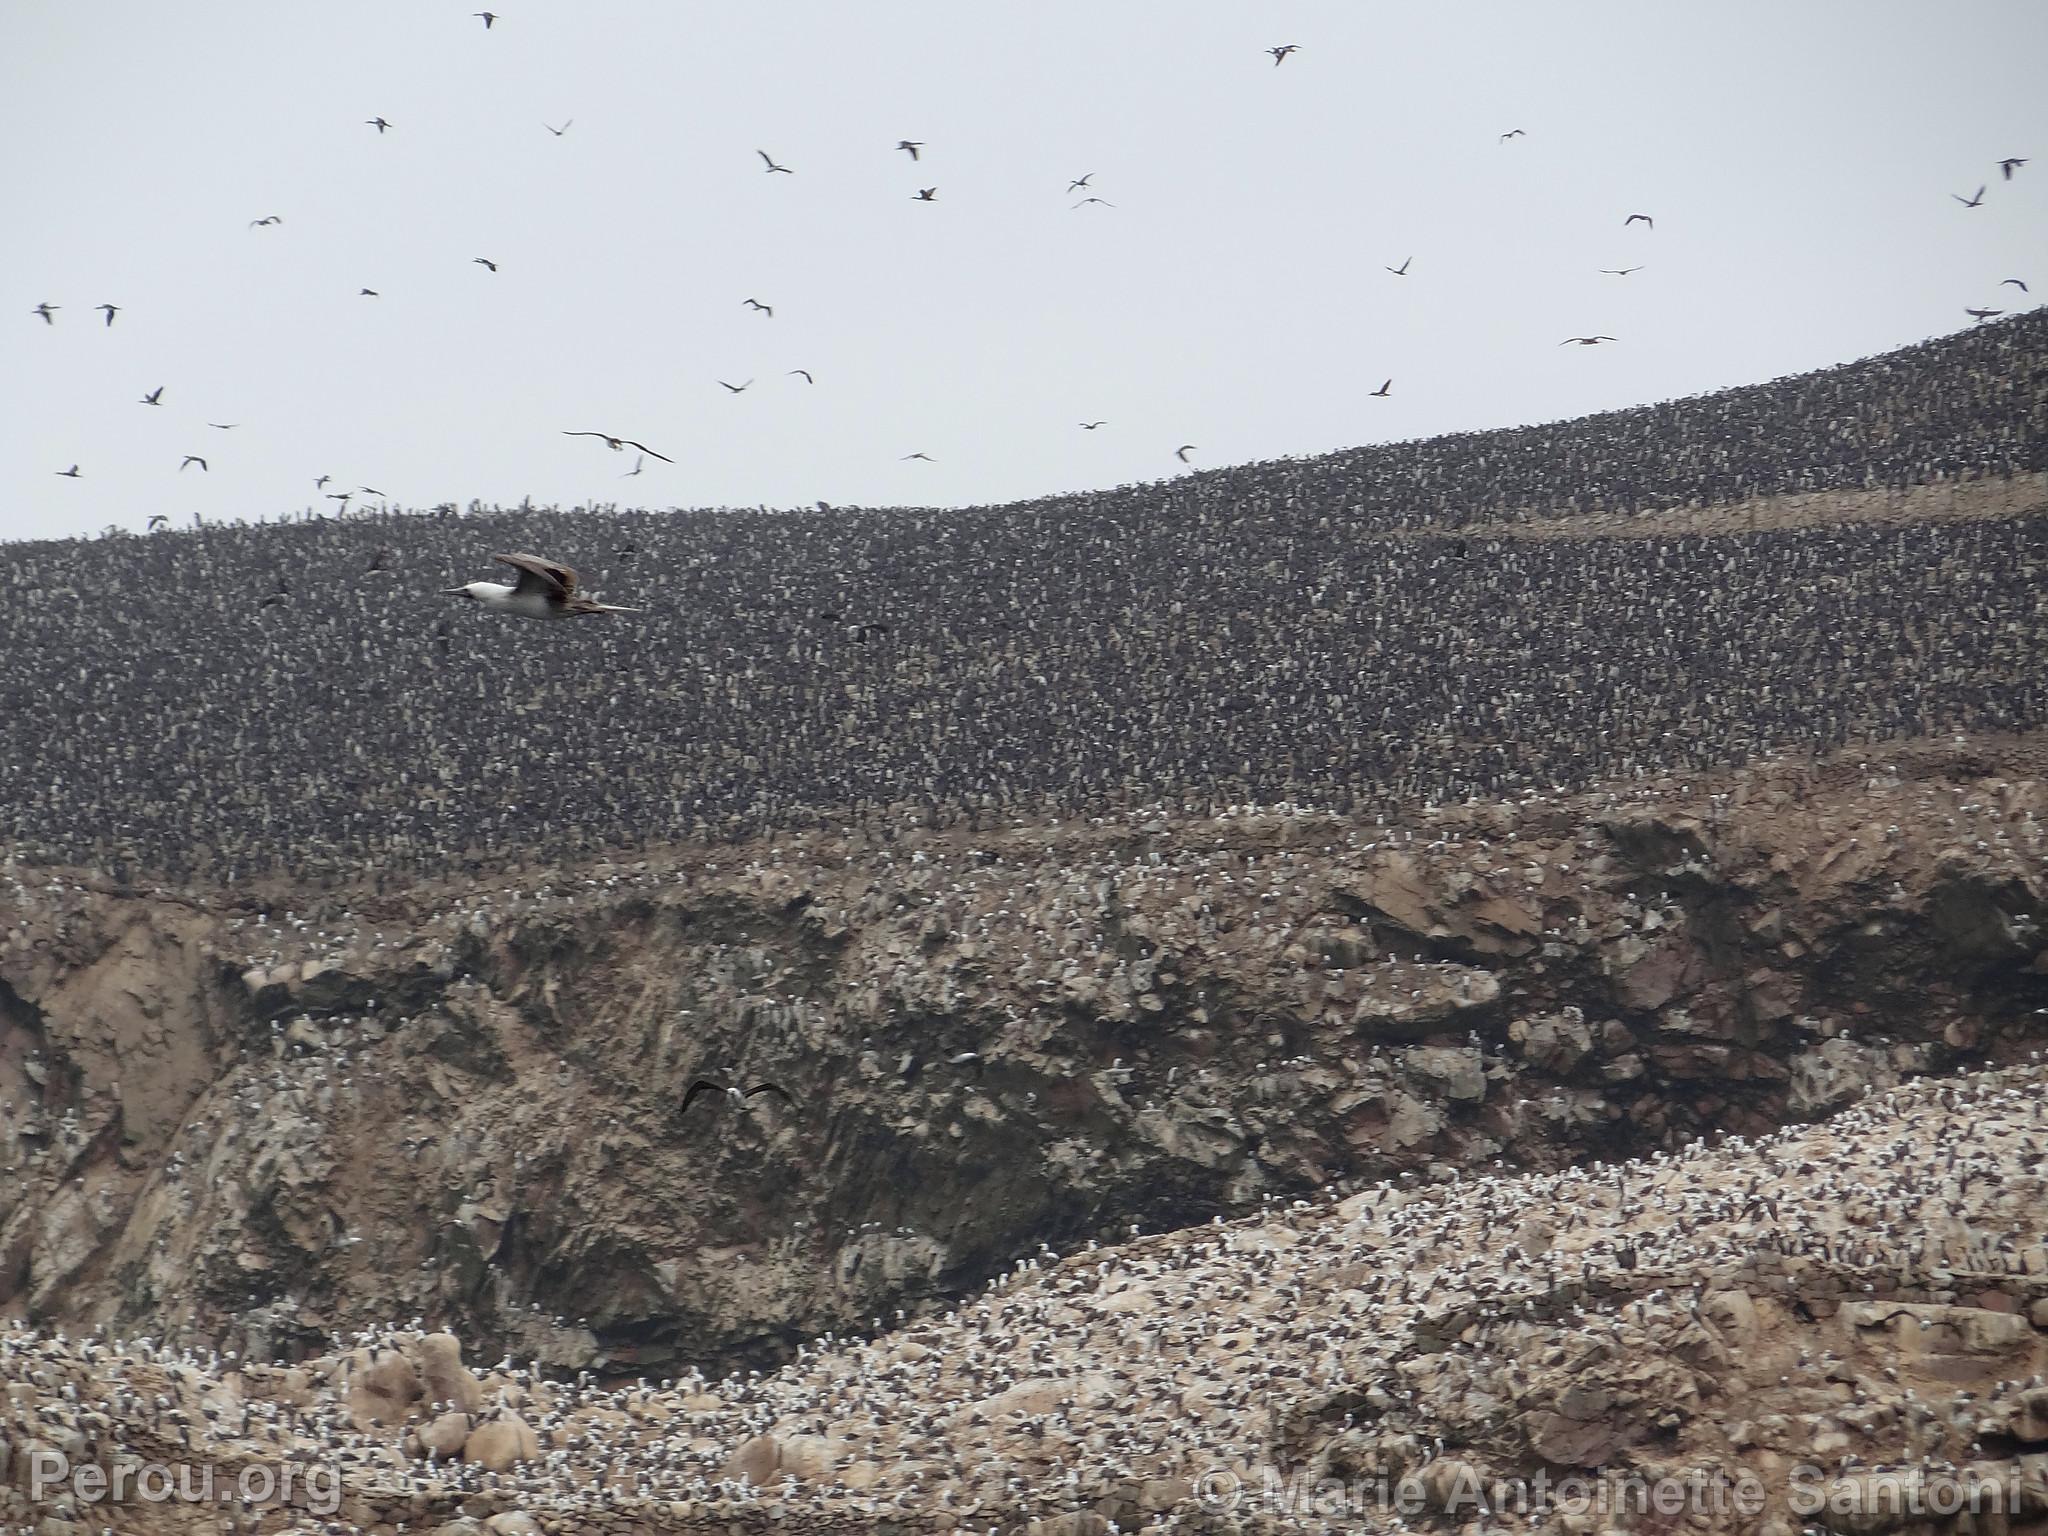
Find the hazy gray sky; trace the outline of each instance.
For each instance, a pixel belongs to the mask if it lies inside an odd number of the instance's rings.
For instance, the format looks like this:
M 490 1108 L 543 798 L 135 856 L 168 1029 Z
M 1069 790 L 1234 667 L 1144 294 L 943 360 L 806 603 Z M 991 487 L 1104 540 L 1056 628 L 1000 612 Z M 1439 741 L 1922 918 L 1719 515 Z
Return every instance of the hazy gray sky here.
M 1880 0 L 1465 4 L 1210 0 L 1014 4 L 510 0 L 487 32 L 472 0 L 7 1 L 0 9 L 0 295 L 0 538 L 140 527 L 151 513 L 253 518 L 318 504 L 315 475 L 421 506 L 452 499 L 649 505 L 987 502 L 1182 474 L 1173 449 L 1193 442 L 1197 467 L 1579 414 L 1823 366 L 1968 325 L 1962 308 L 2048 298 L 2048 4 Z M 645 468 L 563 428 L 636 436 L 678 461 Z M 1081 174 L 1115 207 L 1071 207 Z M 1560 348 L 1562 337 L 1596 331 L 1616 345 Z M 2000 157 L 2035 160 L 2001 181 Z

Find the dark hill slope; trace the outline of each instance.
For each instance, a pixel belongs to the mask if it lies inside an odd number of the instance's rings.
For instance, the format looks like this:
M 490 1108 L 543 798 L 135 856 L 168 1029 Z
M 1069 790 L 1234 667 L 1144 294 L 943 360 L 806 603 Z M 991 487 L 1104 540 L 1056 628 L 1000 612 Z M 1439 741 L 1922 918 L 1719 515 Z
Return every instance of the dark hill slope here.
M 2032 316 L 1817 376 L 1581 422 L 1229 471 L 1101 495 L 970 511 L 596 513 L 533 509 L 225 527 L 141 538 L 0 547 L 0 845 L 29 856 L 187 872 L 432 867 L 467 854 L 562 854 L 786 824 L 1083 813 L 1109 804 L 1297 799 L 1332 805 L 1465 795 L 1740 762 L 1766 751 L 1963 728 L 2025 729 L 2043 723 L 2048 519 L 1822 527 L 1713 539 L 1494 541 L 1373 531 L 1423 520 L 1432 496 L 1456 494 L 1439 522 L 1480 515 L 1487 475 L 1518 488 L 1518 519 L 1572 504 L 1532 488 L 1526 466 L 1547 463 L 1550 485 L 1612 486 L 1629 474 L 1664 498 L 1717 494 L 1696 468 L 1740 442 L 1817 456 L 1804 483 L 1778 458 L 1727 487 L 2023 472 L 2042 463 L 2044 321 Z M 491 618 L 435 590 L 485 573 L 493 550 L 536 549 L 579 566 L 603 595 L 649 612 L 555 627 Z M 1403 453 L 1463 465 L 1456 476 L 1399 468 Z M 365 574 L 382 549 L 398 574 Z

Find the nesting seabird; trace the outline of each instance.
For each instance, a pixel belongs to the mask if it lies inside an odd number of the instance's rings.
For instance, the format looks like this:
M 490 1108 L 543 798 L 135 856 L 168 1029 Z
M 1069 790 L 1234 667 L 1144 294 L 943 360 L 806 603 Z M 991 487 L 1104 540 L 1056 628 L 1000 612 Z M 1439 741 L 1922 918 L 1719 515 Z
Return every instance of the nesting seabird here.
M 570 567 L 529 554 L 494 554 L 493 559 L 516 569 L 520 574 L 513 585 L 478 581 L 443 590 L 444 595 L 463 595 L 494 611 L 527 618 L 556 619 L 616 612 L 636 612 L 640 609 L 603 604 L 581 595 L 577 590 L 578 574 Z

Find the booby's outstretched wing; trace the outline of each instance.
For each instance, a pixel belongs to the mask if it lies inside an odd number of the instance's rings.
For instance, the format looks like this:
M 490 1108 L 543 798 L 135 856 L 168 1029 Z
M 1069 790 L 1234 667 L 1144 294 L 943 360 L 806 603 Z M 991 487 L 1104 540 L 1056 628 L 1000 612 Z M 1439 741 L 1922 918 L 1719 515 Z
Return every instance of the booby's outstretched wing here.
M 530 554 L 494 554 L 494 560 L 512 567 L 520 573 L 514 586 L 514 595 L 532 592 L 552 601 L 566 601 L 575 595 L 578 574 L 571 568 Z

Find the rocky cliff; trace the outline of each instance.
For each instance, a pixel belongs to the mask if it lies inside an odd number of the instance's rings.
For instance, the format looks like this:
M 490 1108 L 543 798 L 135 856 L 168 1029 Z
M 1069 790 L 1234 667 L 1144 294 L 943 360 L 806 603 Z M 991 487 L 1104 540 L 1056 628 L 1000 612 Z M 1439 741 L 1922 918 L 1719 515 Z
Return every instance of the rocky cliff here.
M 1322 1189 L 1583 1165 L 1823 1116 L 1900 1079 L 2017 1059 L 2048 1039 L 2048 776 L 2039 739 L 1947 741 L 1563 798 L 1427 809 L 1391 827 L 1265 809 L 1195 823 L 1157 818 L 860 843 L 808 837 L 582 870 L 336 895 L 294 911 L 284 890 L 131 891 L 71 872 L 8 866 L 0 909 L 0 1309 L 42 1327 L 108 1325 L 267 1359 L 296 1359 L 359 1327 L 410 1318 L 545 1366 L 630 1374 L 772 1366 L 824 1331 L 870 1333 L 952 1302 L 1025 1256 L 1195 1224 Z

